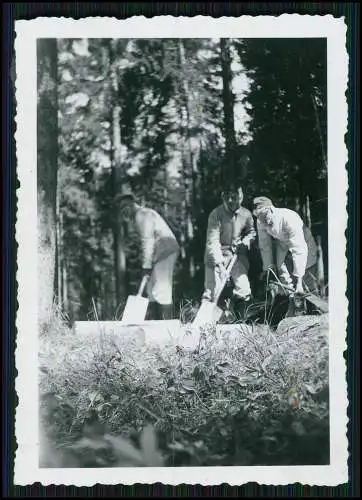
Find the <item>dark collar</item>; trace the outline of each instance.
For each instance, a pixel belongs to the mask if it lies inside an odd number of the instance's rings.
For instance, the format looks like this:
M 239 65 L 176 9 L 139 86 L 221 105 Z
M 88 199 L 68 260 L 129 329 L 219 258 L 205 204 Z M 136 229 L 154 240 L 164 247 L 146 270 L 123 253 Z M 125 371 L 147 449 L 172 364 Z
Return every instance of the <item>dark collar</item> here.
M 242 208 L 244 207 L 240 207 L 234 212 L 232 212 L 229 208 L 225 207 L 224 203 L 222 203 L 222 207 L 225 213 L 230 216 L 232 217 L 238 215 L 242 212 Z

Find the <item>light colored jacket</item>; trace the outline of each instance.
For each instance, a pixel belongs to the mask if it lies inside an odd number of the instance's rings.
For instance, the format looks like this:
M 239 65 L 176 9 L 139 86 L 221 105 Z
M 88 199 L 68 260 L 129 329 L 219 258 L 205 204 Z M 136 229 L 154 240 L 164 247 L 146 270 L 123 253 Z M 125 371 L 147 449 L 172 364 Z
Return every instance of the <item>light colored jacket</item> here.
M 308 247 L 308 256 L 307 260 L 306 269 L 308 269 L 316 264 L 318 259 L 318 251 L 316 242 L 313 236 L 311 231 L 308 226 L 304 225 L 303 228 L 304 232 L 304 236 Z
M 135 220 L 135 225 L 141 240 L 143 262 L 142 266 L 144 269 L 148 269 L 152 268 L 154 264 L 174 253 L 179 253 L 179 246 L 175 236 L 166 222 L 156 211 L 150 208 L 141 207 L 136 211 Z
M 223 263 L 225 254 L 230 251 L 232 244 L 236 239 L 241 238 L 242 243 L 249 247 L 256 237 L 256 232 L 252 215 L 250 211 L 241 206 L 233 215 L 222 203 L 210 213 L 208 220 L 206 243 L 204 260 L 206 265 L 213 266 Z
M 304 224 L 298 213 L 286 208 L 279 208 L 273 207 L 272 221 L 272 225 L 267 225 L 258 220 L 257 227 L 259 242 L 259 246 L 263 263 L 263 269 L 266 270 L 274 264 L 273 251 L 273 238 L 285 249 L 290 252 L 293 264 L 293 274 L 297 277 L 303 277 L 307 268 L 315 264 L 316 260 L 316 246 L 310 230 Z

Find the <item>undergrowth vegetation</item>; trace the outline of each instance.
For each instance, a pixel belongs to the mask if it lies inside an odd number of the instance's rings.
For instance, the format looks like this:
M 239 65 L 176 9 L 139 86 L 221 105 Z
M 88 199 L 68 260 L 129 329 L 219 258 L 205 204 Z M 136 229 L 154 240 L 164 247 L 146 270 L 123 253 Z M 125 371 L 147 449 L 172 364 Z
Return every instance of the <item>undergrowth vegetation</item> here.
M 76 335 L 56 316 L 50 328 L 41 338 L 40 365 L 41 467 L 193 466 L 272 465 L 316 465 L 329 463 L 328 351 L 328 316 L 299 318 L 294 329 L 283 327 L 275 331 L 264 325 L 251 326 L 239 325 L 236 333 L 226 341 L 212 328 L 202 333 L 198 348 L 190 351 L 173 345 L 159 347 L 146 345 L 109 335 L 87 336 Z

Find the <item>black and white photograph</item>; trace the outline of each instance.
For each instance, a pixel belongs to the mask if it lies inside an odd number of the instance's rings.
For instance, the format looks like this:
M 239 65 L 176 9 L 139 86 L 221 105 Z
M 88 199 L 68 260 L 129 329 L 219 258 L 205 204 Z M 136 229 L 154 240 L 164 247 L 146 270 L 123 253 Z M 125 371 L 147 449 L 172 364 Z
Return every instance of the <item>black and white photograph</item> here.
M 346 166 L 347 88 L 348 60 L 345 45 L 346 30 L 343 20 L 327 16 L 258 16 L 246 19 L 170 18 L 94 19 L 40 19 L 17 22 L 16 67 L 18 193 L 17 240 L 18 246 L 17 380 L 16 451 L 15 476 L 19 484 L 69 484 L 90 486 L 96 483 L 237 484 L 254 481 L 264 484 L 301 484 L 335 485 L 347 481 L 346 392 L 345 344 L 348 303 L 346 296 Z

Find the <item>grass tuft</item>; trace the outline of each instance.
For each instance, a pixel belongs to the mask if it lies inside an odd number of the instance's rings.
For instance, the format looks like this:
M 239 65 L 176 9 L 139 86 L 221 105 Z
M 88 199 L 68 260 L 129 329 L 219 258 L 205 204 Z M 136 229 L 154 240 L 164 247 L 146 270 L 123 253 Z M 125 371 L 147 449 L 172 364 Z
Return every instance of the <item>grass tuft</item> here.
M 162 347 L 138 345 L 101 332 L 96 336 L 77 336 L 56 313 L 51 326 L 41 339 L 40 362 L 40 407 L 42 435 L 42 467 L 189 466 L 238 465 L 320 465 L 329 463 L 328 338 L 328 321 L 326 316 L 304 317 L 292 322 L 285 320 L 276 331 L 263 324 L 255 325 L 229 324 L 222 335 L 211 327 L 202 334 L 198 348 L 192 351 L 168 345 Z

